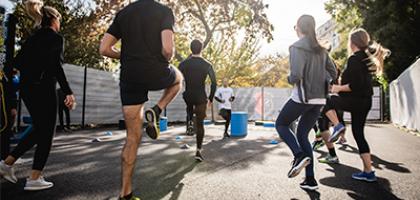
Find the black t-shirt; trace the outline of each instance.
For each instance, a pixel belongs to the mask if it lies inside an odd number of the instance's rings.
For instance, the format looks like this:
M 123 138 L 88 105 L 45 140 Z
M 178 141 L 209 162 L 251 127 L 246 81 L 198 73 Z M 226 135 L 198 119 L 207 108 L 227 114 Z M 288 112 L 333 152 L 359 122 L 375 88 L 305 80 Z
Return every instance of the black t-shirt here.
M 345 97 L 369 98 L 373 95 L 373 87 L 372 80 L 373 78 L 372 73 L 369 69 L 369 59 L 367 55 L 364 51 L 359 51 L 354 54 L 350 56 L 347 62 L 347 65 L 342 75 L 341 85 L 345 85 L 348 84 L 352 91 L 350 92 L 340 92 L 340 96 Z
M 145 83 L 160 79 L 163 74 L 168 74 L 169 68 L 169 63 L 162 54 L 162 43 L 161 32 L 164 30 L 173 30 L 174 22 L 174 16 L 171 9 L 153 0 L 140 0 L 129 5 L 120 11 L 116 16 L 112 24 L 106 32 L 121 40 L 122 45 L 121 50 L 121 81 L 135 83 Z
M 209 62 L 204 59 L 200 57 L 191 57 L 180 63 L 179 68 L 183 74 L 185 81 L 185 85 L 186 89 L 183 95 L 184 99 L 187 103 L 198 104 L 206 103 L 208 98 L 211 102 L 213 100 L 216 88 L 216 80 L 215 73 L 212 66 Z M 209 97 L 207 97 L 205 86 L 205 82 L 208 75 L 211 81 L 211 89 Z

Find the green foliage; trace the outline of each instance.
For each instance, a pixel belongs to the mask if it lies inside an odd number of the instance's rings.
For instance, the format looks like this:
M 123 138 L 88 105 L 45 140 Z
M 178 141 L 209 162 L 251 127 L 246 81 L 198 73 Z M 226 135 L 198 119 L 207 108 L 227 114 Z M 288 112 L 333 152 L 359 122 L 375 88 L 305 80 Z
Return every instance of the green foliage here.
M 234 86 L 250 86 L 257 84 L 271 86 L 278 85 L 276 81 L 265 81 L 261 78 L 262 74 L 258 71 L 261 64 L 269 59 L 258 59 L 259 45 L 260 40 L 271 41 L 273 27 L 264 12 L 267 7 L 261 0 L 160 0 L 173 9 L 176 20 L 176 59 L 171 63 L 175 65 L 190 55 L 189 44 L 194 39 L 201 39 L 206 47 L 203 53 L 204 57 L 213 63 L 219 80 L 228 76 Z M 65 49 L 65 62 L 73 64 L 106 70 L 112 70 L 116 69 L 118 61 L 103 58 L 98 52 L 100 40 L 111 22 L 116 12 L 125 6 L 130 1 L 124 0 L 44 0 L 45 4 L 57 8 L 63 17 L 61 34 L 66 38 Z M 15 12 L 19 19 L 18 37 L 24 41 L 33 31 L 33 23 L 25 13 L 22 2 L 18 2 Z M 264 74 L 265 77 L 276 78 L 273 70 Z M 271 58 L 274 63 L 275 58 Z
M 379 82 L 386 83 L 395 79 L 408 67 L 411 65 L 420 54 L 420 24 L 420 1 L 416 0 L 395 1 L 391 0 L 383 0 L 379 1 L 371 0 L 355 0 L 351 1 L 343 0 L 331 0 L 327 2 L 325 7 L 328 13 L 332 14 L 340 28 L 341 38 L 347 40 L 349 30 L 355 27 L 363 27 L 370 33 L 373 39 L 391 50 L 392 54 L 385 64 L 385 77 L 379 77 Z M 342 62 L 345 57 L 345 44 L 347 41 L 343 43 L 338 51 L 333 53 L 334 57 Z
M 65 62 L 77 65 L 106 70 L 111 70 L 115 65 L 115 61 L 103 58 L 98 52 L 100 41 L 109 23 L 112 19 L 111 13 L 121 7 L 123 1 L 112 1 L 112 3 L 106 0 L 94 0 L 95 6 L 90 5 L 87 0 L 44 0 L 44 4 L 55 8 L 62 14 L 61 29 L 60 34 L 62 34 L 65 39 L 65 51 L 64 58 Z M 14 13 L 19 19 L 17 34 L 17 38 L 21 38 L 21 42 L 28 38 L 30 34 L 34 31 L 33 21 L 26 15 L 23 3 L 19 2 L 16 7 Z

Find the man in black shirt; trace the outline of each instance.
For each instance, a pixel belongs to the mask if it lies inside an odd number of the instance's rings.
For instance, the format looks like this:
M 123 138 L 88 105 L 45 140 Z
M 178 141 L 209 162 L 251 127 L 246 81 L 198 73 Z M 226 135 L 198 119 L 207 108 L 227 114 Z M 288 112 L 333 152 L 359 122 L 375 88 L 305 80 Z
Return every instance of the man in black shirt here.
M 196 123 L 197 131 L 196 135 L 197 141 L 197 149 L 195 157 L 197 161 L 203 161 L 203 158 L 201 154 L 201 150 L 204 136 L 204 126 L 203 122 L 206 115 L 206 107 L 208 102 L 210 105 L 213 100 L 216 88 L 216 80 L 214 71 L 212 65 L 207 61 L 201 57 L 201 52 L 203 47 L 202 43 L 198 40 L 194 40 L 191 44 L 192 55 L 181 63 L 180 62 L 179 68 L 184 76 L 185 77 L 186 89 L 184 93 L 183 92 L 183 97 L 187 105 L 187 125 L 188 127 L 188 122 L 192 120 L 194 113 L 196 116 Z M 211 80 L 211 90 L 208 98 L 205 89 L 205 82 L 208 75 Z
M 146 130 L 147 134 L 153 139 L 157 138 L 160 132 L 158 124 L 161 111 L 174 99 L 182 87 L 182 73 L 177 69 L 169 65 L 169 61 L 172 59 L 174 51 L 174 34 L 173 30 L 174 22 L 174 17 L 171 9 L 153 0 L 141 0 L 130 4 L 119 12 L 102 40 L 100 48 L 100 53 L 105 56 L 116 59 L 120 59 L 121 63 L 120 86 L 120 92 L 124 116 L 127 129 L 127 139 L 122 154 L 122 187 L 120 195 L 121 199 L 137 199 L 132 194 L 132 187 L 131 180 L 139 146 L 144 115 L 148 123 Z M 144 104 L 148 99 L 148 91 L 159 90 L 164 89 L 164 94 L 157 104 L 153 108 L 149 109 L 143 115 Z M 121 39 L 121 53 L 113 47 Z

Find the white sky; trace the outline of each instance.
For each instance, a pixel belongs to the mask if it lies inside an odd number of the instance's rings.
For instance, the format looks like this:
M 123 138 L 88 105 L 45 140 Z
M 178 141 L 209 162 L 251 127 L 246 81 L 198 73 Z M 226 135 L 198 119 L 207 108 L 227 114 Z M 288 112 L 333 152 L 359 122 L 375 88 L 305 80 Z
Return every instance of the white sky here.
M 324 4 L 328 0 L 264 0 L 264 3 L 269 4 L 269 8 L 266 12 L 270 21 L 274 26 L 274 40 L 269 45 L 265 41 L 262 44 L 261 55 L 266 55 L 279 53 L 284 54 L 288 54 L 288 47 L 292 44 L 298 39 L 295 32 L 293 28 L 297 20 L 301 15 L 305 14 L 309 14 L 315 17 L 317 27 L 328 21 L 332 17 L 324 10 Z

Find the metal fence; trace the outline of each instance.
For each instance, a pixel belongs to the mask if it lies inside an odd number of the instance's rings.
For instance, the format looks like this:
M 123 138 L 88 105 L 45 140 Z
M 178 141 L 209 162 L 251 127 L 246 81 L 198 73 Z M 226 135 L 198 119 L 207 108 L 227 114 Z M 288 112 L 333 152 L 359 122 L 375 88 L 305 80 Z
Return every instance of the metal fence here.
M 87 124 L 116 124 L 122 117 L 118 76 L 112 73 L 93 69 L 87 69 L 85 112 L 85 118 L 84 122 Z M 249 120 L 265 120 L 274 121 L 283 105 L 288 100 L 291 93 L 291 89 L 285 88 L 268 88 L 255 87 L 251 88 L 234 88 L 236 99 L 233 103 L 233 111 L 243 111 L 248 112 Z M 64 67 L 70 86 L 74 92 L 78 103 L 77 108 L 71 112 L 71 120 L 72 124 L 82 124 L 83 106 L 84 67 L 82 67 L 66 64 Z M 166 108 L 166 113 L 169 122 L 182 122 L 186 120 L 186 106 L 181 94 Z M 378 87 L 375 92 L 372 109 L 368 118 L 371 120 L 381 120 L 381 101 L 380 88 Z M 162 91 L 149 93 L 149 102 L 144 106 L 149 107 L 156 103 L 162 94 Z M 217 112 L 218 103 L 215 102 L 212 109 L 208 109 L 207 114 L 207 119 L 221 119 Z M 22 116 L 28 115 L 23 105 Z

